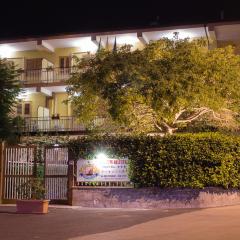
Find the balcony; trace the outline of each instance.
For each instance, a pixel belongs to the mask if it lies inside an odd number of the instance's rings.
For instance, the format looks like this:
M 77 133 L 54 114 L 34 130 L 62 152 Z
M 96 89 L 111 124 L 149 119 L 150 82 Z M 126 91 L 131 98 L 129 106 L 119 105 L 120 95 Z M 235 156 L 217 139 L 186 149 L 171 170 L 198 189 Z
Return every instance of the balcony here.
M 56 83 L 63 83 L 70 78 L 72 73 L 77 69 L 73 68 L 45 68 L 47 69 L 28 70 L 24 70 L 20 72 L 20 74 L 17 79 L 24 85 L 47 84 L 48 85 L 50 85 Z
M 39 132 L 43 133 L 64 132 L 81 132 L 86 130 L 84 126 L 82 124 L 78 123 L 76 117 L 70 116 L 65 116 L 61 117 L 57 117 L 55 118 L 49 117 L 28 117 L 24 118 L 24 122 L 22 127 L 21 128 L 21 132 L 26 133 L 35 133 Z

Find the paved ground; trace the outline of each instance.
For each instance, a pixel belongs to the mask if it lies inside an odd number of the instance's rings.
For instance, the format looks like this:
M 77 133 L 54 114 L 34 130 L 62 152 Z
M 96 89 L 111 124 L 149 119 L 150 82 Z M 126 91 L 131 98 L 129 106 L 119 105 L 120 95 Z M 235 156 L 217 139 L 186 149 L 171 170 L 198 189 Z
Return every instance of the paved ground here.
M 71 208 L 50 208 L 49 214 L 45 215 L 33 215 L 15 214 L 15 207 L 8 207 L 0 206 L 0 240 L 31 240 L 35 239 L 54 240 L 62 240 L 73 239 L 77 237 L 123 229 L 128 227 L 147 222 L 151 220 L 167 217 L 188 212 L 190 210 L 159 210 L 155 211 L 151 210 L 139 210 L 133 209 L 129 210 L 123 209 L 93 209 Z
M 214 240 L 240 240 L 240 206 L 225 207 L 199 210 L 141 210 L 133 209 L 129 210 L 123 209 L 92 209 L 70 208 L 61 208 L 51 207 L 49 215 L 33 215 L 15 214 L 15 207 L 10 207 L 0 206 L 0 240 L 32 240 L 36 239 L 47 240 L 138 240 L 193 240 L 205 240 L 209 239 Z

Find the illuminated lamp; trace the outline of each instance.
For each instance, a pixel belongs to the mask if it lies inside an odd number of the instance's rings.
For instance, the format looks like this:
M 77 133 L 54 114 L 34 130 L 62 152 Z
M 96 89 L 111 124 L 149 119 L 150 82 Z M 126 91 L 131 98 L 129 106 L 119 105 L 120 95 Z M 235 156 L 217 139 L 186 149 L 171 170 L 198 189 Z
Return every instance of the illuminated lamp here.
M 98 153 L 96 156 L 96 160 L 104 160 L 108 159 L 107 155 L 104 153 Z
M 14 51 L 15 50 L 11 47 L 7 45 L 0 45 L 0 57 L 3 58 L 7 58 L 11 56 L 11 55 Z
M 90 52 L 92 53 L 97 51 L 97 46 L 91 41 L 91 37 L 83 37 L 85 38 L 80 38 L 77 40 L 73 42 L 73 46 L 79 48 L 81 52 Z

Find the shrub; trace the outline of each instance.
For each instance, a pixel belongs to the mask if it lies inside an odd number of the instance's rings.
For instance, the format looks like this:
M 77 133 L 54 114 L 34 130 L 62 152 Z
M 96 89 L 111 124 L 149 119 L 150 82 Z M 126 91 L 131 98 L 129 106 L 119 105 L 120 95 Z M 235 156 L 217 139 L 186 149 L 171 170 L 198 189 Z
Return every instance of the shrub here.
M 29 180 L 21 185 L 20 186 L 17 190 L 19 195 L 20 195 L 22 199 L 26 199 L 39 200 L 44 199 L 45 195 L 45 189 L 43 180 L 39 178 L 33 178 Z
M 129 157 L 129 175 L 132 182 L 138 187 L 185 187 L 202 188 L 208 186 L 220 186 L 226 188 L 232 187 L 237 188 L 240 186 L 240 137 L 215 133 L 200 133 L 198 134 L 181 134 L 164 137 L 137 136 L 133 137 L 128 136 L 112 137 L 107 136 L 89 137 L 80 138 L 69 142 L 69 146 L 75 159 L 82 158 L 91 158 L 93 153 L 104 150 L 110 156 Z

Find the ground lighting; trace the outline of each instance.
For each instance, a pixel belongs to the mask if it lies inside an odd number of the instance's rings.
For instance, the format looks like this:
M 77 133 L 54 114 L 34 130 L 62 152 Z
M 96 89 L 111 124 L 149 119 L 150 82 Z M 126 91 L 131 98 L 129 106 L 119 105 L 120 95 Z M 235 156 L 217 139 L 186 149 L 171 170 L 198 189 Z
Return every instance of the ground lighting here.
M 94 161 L 94 165 L 95 165 L 99 168 L 101 169 L 104 164 L 105 164 L 107 159 L 108 159 L 108 157 L 105 153 L 101 152 L 97 154 L 96 155 Z

